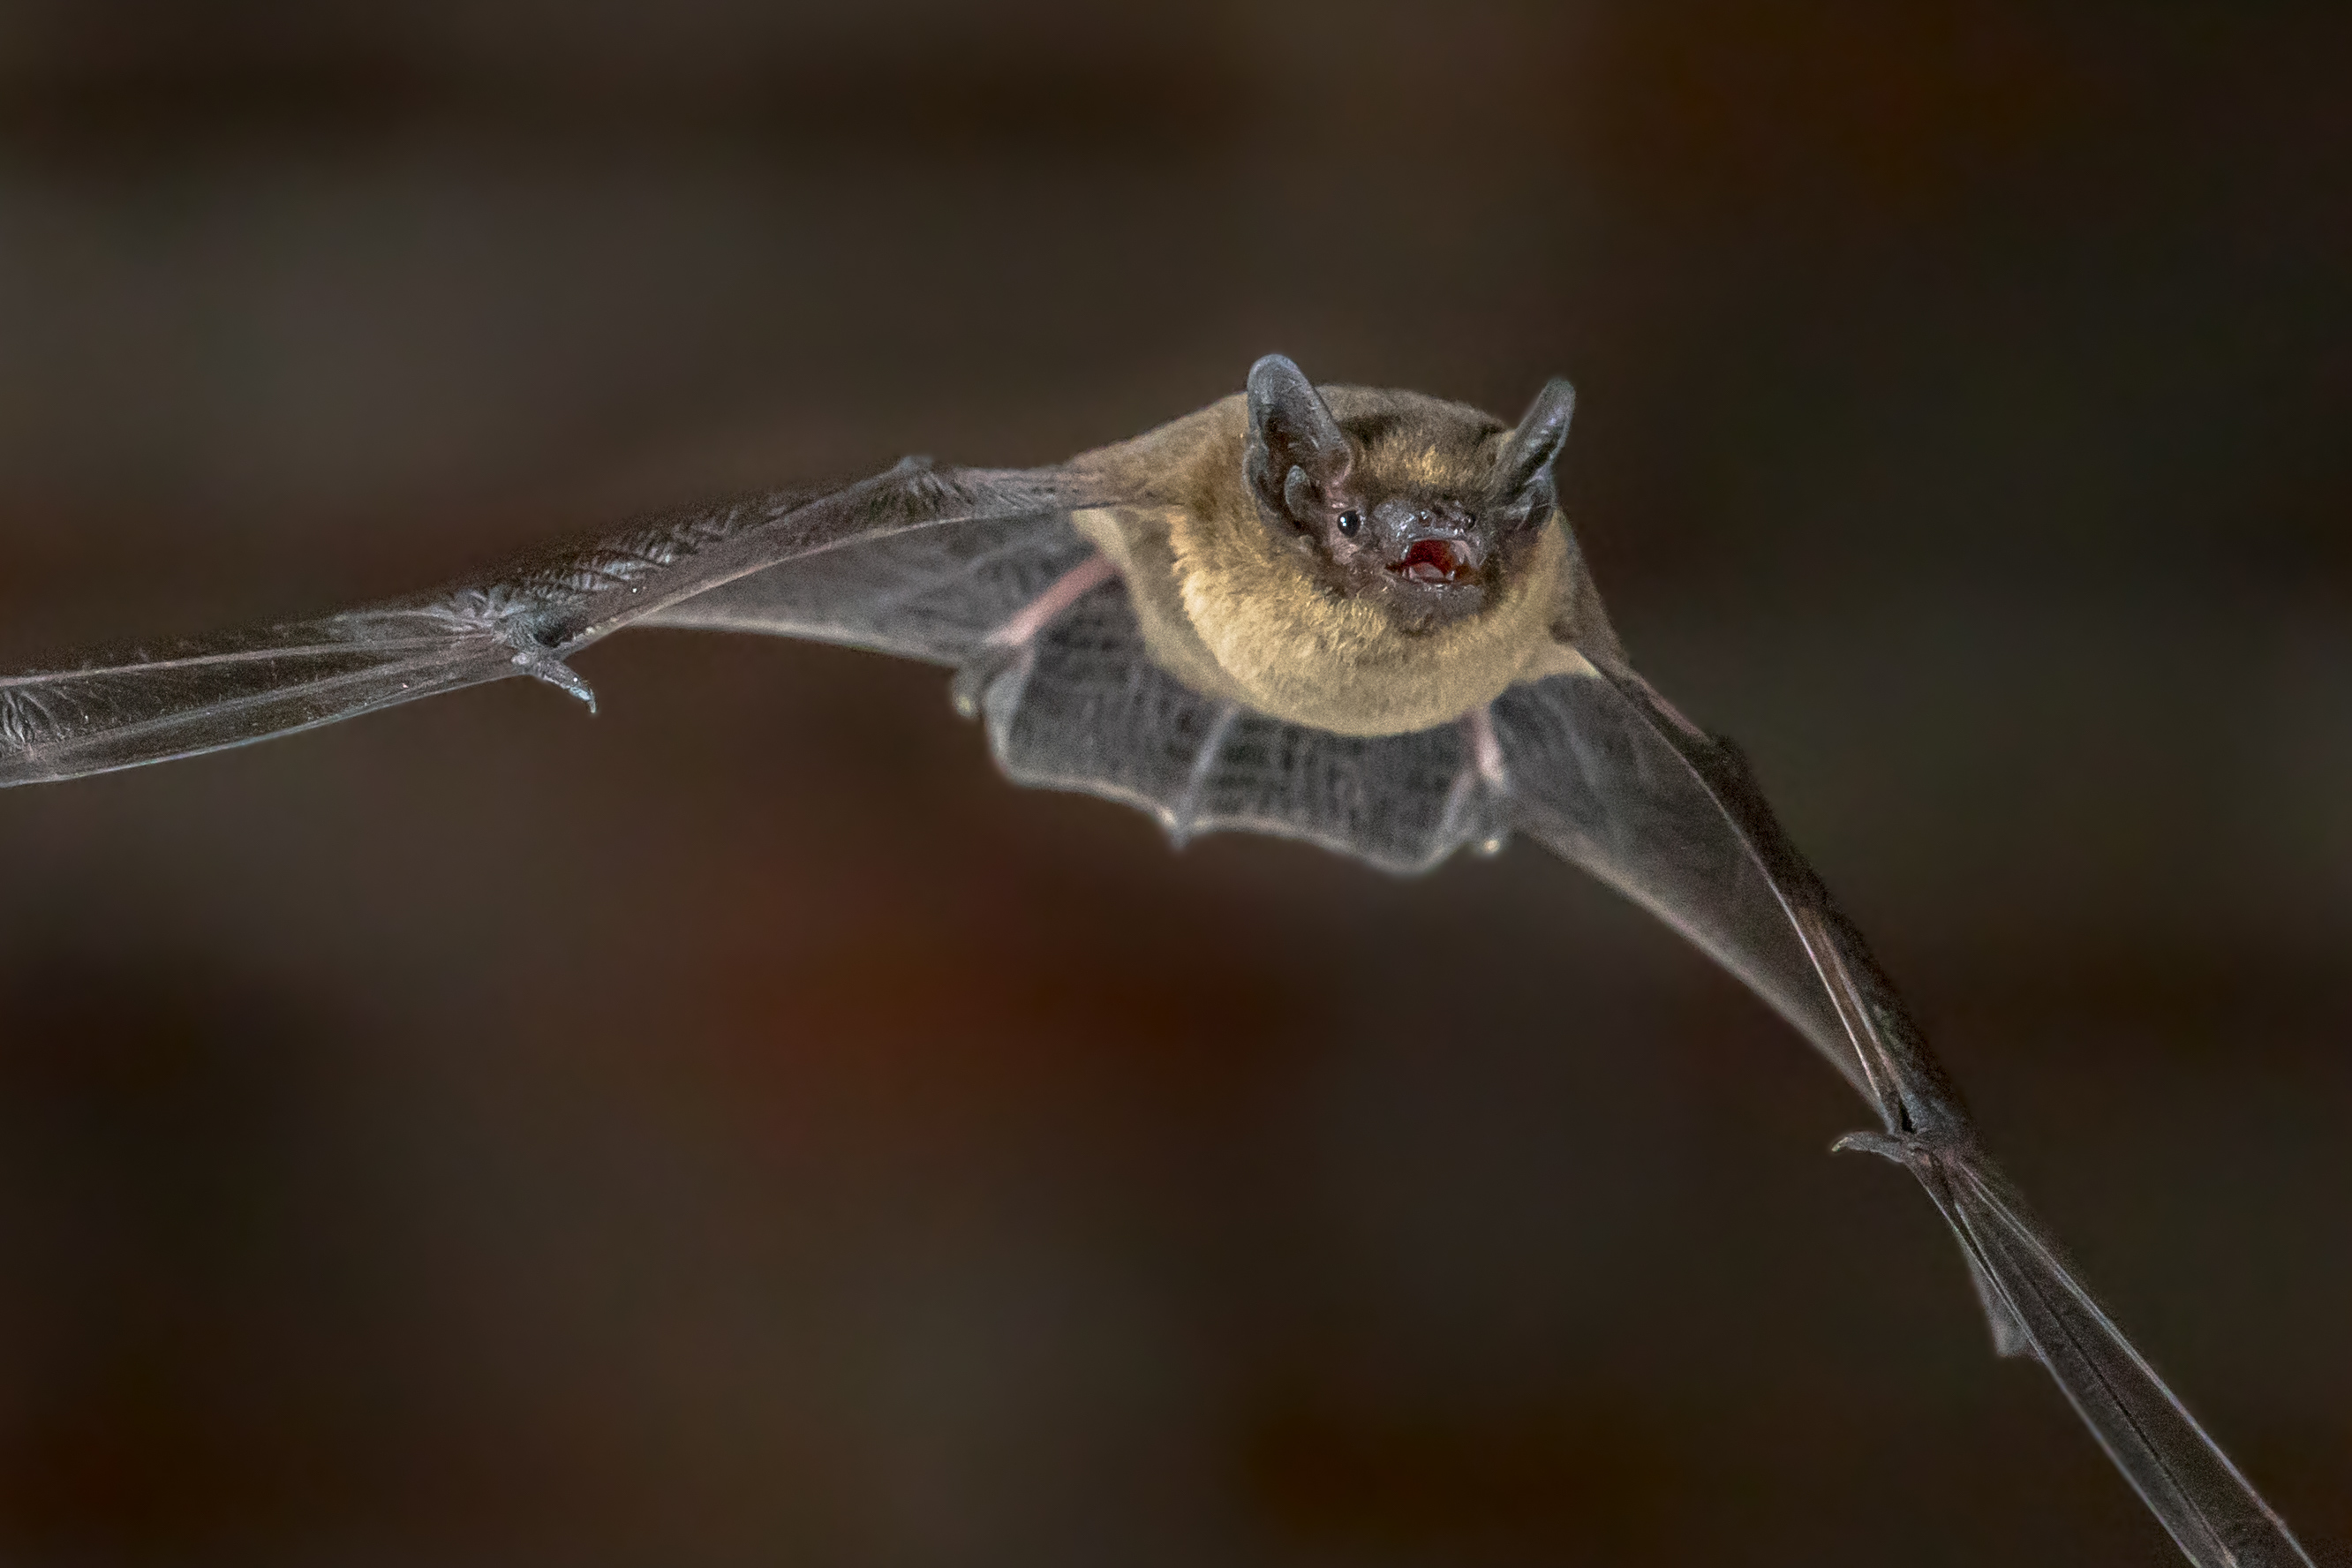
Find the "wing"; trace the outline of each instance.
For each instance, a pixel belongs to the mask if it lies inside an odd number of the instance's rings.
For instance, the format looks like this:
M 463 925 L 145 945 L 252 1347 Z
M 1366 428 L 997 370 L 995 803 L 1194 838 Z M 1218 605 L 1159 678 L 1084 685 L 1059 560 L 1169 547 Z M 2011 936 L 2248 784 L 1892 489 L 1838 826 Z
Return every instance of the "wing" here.
M 1016 784 L 1096 795 L 1150 812 L 1176 840 L 1232 829 L 1299 838 L 1400 873 L 1431 868 L 1466 840 L 1489 840 L 1498 829 L 1475 784 L 1460 733 L 1450 728 L 1388 738 L 1343 737 L 1273 720 L 1194 690 L 1163 671 L 1150 656 L 1126 593 L 1112 580 L 1076 597 L 1006 657 L 999 634 L 1092 555 L 1093 548 L 1058 514 L 907 531 L 779 564 L 658 611 L 646 624 L 818 638 L 958 666 L 971 712 L 985 719 L 993 756 Z
M 962 665 L 979 653 L 990 637 L 1092 553 L 1092 548 L 1069 524 L 1066 511 L 968 518 L 950 525 L 891 531 L 782 563 L 660 608 L 644 625 L 769 634 L 831 642 L 946 665 Z
M 1049 571 L 1055 555 L 1086 552 L 1065 521 L 1070 509 L 1112 500 L 1100 475 L 1074 468 L 1010 470 L 936 468 L 912 458 L 884 474 L 833 491 L 751 497 L 659 520 L 593 545 L 556 552 L 496 579 L 315 620 L 82 659 L 74 668 L 0 678 L 0 786 L 62 779 L 204 752 L 304 729 L 428 695 L 518 675 L 539 677 L 593 704 L 593 694 L 566 662 L 572 655 L 616 630 L 784 563 L 803 566 L 809 590 L 835 595 L 837 609 L 800 630 L 935 658 L 964 657 L 963 626 L 985 621 L 1024 588 L 1024 572 Z
M 1911 1168 L 1958 1237 L 2002 1353 L 2036 1356 L 2184 1552 L 2200 1566 L 2310 1564 L 2289 1531 L 2092 1299 L 2039 1223 L 1980 1151 L 1966 1112 L 1865 945 L 1782 833 L 1736 750 L 1690 725 L 1633 671 L 1597 650 L 1587 672 L 1557 676 L 1507 691 L 1490 714 L 1504 768 L 1497 793 L 1513 825 L 1651 909 L 1751 985 L 1795 1025 L 1874 1106 L 1885 1131 L 1850 1135 L 1837 1146 L 1877 1152 Z
M 1176 836 L 1234 828 L 1297 837 L 1401 872 L 1433 866 L 1466 838 L 1493 836 L 1454 731 L 1363 741 L 1298 729 L 1199 695 L 1162 672 L 1148 655 L 1124 593 L 1112 582 L 1082 595 L 1003 661 L 991 641 L 1094 554 L 1067 520 L 1073 510 L 1125 500 L 1099 468 L 938 469 L 914 461 L 836 492 L 763 495 L 660 520 L 597 544 L 553 552 L 495 580 L 296 624 L 83 658 L 72 668 L 0 678 L 0 785 L 66 779 L 245 744 L 439 692 L 525 674 L 593 700 L 566 660 L 583 647 L 632 624 L 755 632 L 822 639 L 961 667 L 972 673 L 998 761 L 1016 782 L 1101 795 L 1150 810 Z
M 992 658 L 990 641 L 1094 553 L 1067 521 L 1071 510 L 1125 500 L 1098 468 L 935 469 L 911 459 L 882 476 L 832 492 L 769 494 L 676 515 L 590 546 L 558 551 L 493 580 L 305 622 L 81 658 L 71 668 L 0 678 L 0 786 L 69 778 L 205 752 L 302 730 L 443 691 L 528 674 L 593 701 L 567 659 L 609 633 L 634 625 L 759 632 L 837 642 L 972 670 L 996 758 L 1016 782 L 1106 795 L 1151 811 L 1176 837 L 1230 828 L 1299 837 L 1400 872 L 1422 869 L 1495 831 L 1452 729 L 1378 740 L 1340 737 L 1285 724 L 1192 692 L 1150 660 L 1123 591 L 1108 582 L 1040 628 L 1010 662 Z
M 1017 783 L 1093 793 L 1150 810 L 1176 837 L 1231 828 L 1299 837 L 1401 873 L 1432 867 L 1466 841 L 1493 848 L 1515 826 L 1654 910 L 1748 983 L 1806 1036 L 1878 1110 L 1885 1131 L 1840 1141 L 1908 1164 L 1958 1234 L 2001 1352 L 2038 1356 L 2186 1553 L 2199 1564 L 2309 1564 L 2292 1536 L 2108 1320 L 1978 1146 L 1966 1114 L 1864 944 L 1783 836 L 1736 751 L 1691 726 L 1619 659 L 1605 635 L 1584 648 L 1587 669 L 1513 688 L 1471 725 L 1381 738 L 1341 737 L 1271 720 L 1182 686 L 1148 657 L 1131 606 L 1067 520 L 1072 510 L 1125 502 L 1097 468 L 936 469 L 914 461 L 832 493 L 768 495 L 672 517 L 483 584 L 292 625 L 0 679 L 0 785 L 71 777 L 241 744 L 430 694 L 520 674 L 544 679 L 593 702 L 568 656 L 633 623 L 752 630 L 831 640 L 960 666 L 959 689 L 985 717 L 994 755 Z
M 1134 805 L 1156 816 L 1175 840 L 1225 829 L 1300 838 L 1400 873 L 1426 869 L 1467 839 L 1494 832 L 1468 781 L 1462 741 L 1452 728 L 1394 737 L 1346 737 L 1289 724 L 1195 692 L 1161 670 L 1149 657 L 1124 593 L 1090 595 L 1040 636 L 1034 653 L 990 684 L 982 703 L 994 755 L 1009 777 L 1027 785 L 1080 791 Z

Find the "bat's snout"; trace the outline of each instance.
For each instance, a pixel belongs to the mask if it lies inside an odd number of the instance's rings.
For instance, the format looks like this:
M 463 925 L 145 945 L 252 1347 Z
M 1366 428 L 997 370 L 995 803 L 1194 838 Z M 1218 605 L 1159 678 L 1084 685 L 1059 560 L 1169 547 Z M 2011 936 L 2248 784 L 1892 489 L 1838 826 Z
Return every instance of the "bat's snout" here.
M 1449 502 L 1394 499 L 1375 509 L 1373 519 L 1382 542 L 1388 573 L 1403 581 L 1424 585 L 1454 584 L 1477 580 L 1486 554 L 1472 515 L 1460 506 Z

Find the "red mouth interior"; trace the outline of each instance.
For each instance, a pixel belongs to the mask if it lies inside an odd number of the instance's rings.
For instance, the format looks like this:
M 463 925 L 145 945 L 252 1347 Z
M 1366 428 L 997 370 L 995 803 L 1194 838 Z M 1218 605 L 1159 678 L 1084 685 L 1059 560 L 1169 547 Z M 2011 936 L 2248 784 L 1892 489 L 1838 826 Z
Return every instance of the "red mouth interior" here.
M 1391 569 L 1401 575 L 1416 582 L 1453 582 L 1467 570 L 1470 564 L 1467 552 L 1459 544 L 1442 539 L 1427 539 L 1412 543 L 1404 557 Z

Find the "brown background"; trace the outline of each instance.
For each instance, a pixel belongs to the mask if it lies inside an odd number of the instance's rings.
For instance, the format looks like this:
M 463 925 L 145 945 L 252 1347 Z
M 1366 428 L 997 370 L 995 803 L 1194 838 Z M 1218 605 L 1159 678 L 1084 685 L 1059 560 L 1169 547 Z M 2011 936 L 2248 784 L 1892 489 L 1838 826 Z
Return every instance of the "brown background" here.
M 909 449 L 1002 465 L 1050 460 L 1208 402 L 1275 347 L 1323 378 L 1417 386 L 1512 414 L 1556 370 L 1583 392 L 1564 492 L 1635 656 L 1692 713 L 1738 737 L 1941 1042 L 2000 1152 L 2132 1330 L 2327 1563 L 2352 1563 L 2352 25 L 2330 5 L 1205 5 L 1154 20 L 1116 7 L 541 4 L 106 6 L 18 0 L 0 9 L 0 668 L 77 644 L 289 616 L 433 584 L 545 537 L 730 489 L 871 470 Z M 2038 1372 L 1990 1360 L 1951 1242 L 1899 1172 L 1822 1151 L 1864 1113 L 1776 1023 L 1646 919 L 1529 849 L 1399 883 L 1290 845 L 1220 839 L 1172 855 L 1139 816 L 1003 786 L 930 670 L 829 649 L 667 632 L 626 637 L 584 659 L 603 717 L 519 682 L 205 761 L 0 796 L 0 1558 L 32 1563 L 2159 1563 L 2169 1550 Z

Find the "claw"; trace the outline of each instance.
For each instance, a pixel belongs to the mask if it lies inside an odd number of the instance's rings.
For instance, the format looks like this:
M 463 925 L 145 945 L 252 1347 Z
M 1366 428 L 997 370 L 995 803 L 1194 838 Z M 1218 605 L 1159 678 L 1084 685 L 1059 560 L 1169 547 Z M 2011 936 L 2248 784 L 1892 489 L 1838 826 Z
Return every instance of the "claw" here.
M 950 688 L 951 700 L 958 714 L 968 721 L 979 717 L 988 690 L 1001 678 L 1027 664 L 1034 655 L 1028 643 L 1010 644 L 991 641 L 982 646 L 955 670 Z
M 1970 1173 L 1964 1157 L 1957 1171 L 1953 1167 L 1956 1147 L 1916 1134 L 1868 1131 L 1847 1133 L 1832 1142 L 1832 1152 L 1858 1152 L 1874 1153 L 1906 1167 L 1924 1185 L 1959 1235 L 1971 1284 L 1989 1325 L 1997 1355 L 2043 1360 L 2041 1350 L 2025 1329 L 2006 1291 L 1988 1272 L 1988 1262 L 1952 1207 L 1951 1187 L 1955 1180 L 1980 1180 L 1980 1173 Z
M 1832 1153 L 1853 1152 L 1868 1152 L 1906 1166 L 1926 1161 L 1932 1154 L 1932 1148 L 1927 1142 L 1916 1136 L 1865 1131 L 1847 1133 L 1835 1140 L 1830 1148 Z
M 528 648 L 515 653 L 512 662 L 530 677 L 554 686 L 584 703 L 593 715 L 597 710 L 596 699 L 590 685 L 557 656 L 541 649 Z

